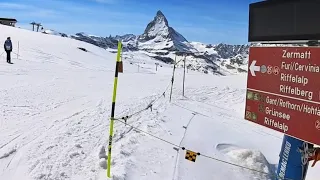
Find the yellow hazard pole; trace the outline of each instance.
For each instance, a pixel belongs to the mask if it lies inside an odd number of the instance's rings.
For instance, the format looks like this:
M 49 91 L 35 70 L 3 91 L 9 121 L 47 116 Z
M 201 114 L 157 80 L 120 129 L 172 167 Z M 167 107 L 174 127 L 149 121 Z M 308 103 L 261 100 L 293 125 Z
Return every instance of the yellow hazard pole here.
M 107 177 L 111 178 L 111 154 L 113 135 L 114 118 L 115 110 L 115 106 L 117 90 L 118 79 L 118 75 L 121 61 L 120 57 L 122 48 L 121 40 L 120 42 L 119 40 L 118 45 L 118 51 L 117 56 L 115 73 L 114 84 L 113 92 L 112 105 L 111 115 L 110 128 L 109 142 L 108 151 L 107 171 Z

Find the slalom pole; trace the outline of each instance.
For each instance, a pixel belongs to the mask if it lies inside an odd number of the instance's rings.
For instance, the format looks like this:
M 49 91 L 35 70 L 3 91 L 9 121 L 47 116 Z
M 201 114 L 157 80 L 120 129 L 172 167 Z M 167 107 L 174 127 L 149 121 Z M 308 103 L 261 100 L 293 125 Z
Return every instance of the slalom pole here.
M 111 178 L 111 153 L 113 136 L 113 132 L 114 120 L 116 97 L 117 92 L 118 76 L 121 59 L 120 58 L 122 47 L 121 41 L 118 41 L 118 51 L 117 56 L 115 73 L 114 84 L 113 92 L 112 105 L 110 127 L 109 143 L 108 150 L 108 154 L 107 171 L 107 177 Z

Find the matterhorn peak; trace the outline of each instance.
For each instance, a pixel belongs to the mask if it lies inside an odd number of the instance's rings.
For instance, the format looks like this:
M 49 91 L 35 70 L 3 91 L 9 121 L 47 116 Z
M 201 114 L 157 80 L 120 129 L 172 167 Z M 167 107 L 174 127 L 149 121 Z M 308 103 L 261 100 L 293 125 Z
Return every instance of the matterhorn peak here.
M 168 21 L 163 13 L 159 10 L 158 12 L 157 10 L 157 13 L 154 19 L 155 22 L 159 24 L 162 24 L 160 23 L 164 22 L 165 26 L 169 27 Z
M 168 21 L 163 13 L 159 10 L 154 18 L 147 26 L 144 32 L 140 37 L 139 35 L 138 41 L 142 43 L 149 42 L 146 44 L 154 44 L 158 47 L 162 47 L 163 49 L 178 50 L 185 50 L 190 48 L 184 43 L 187 43 L 187 40 L 180 34 L 171 27 L 169 25 Z M 144 44 L 140 44 L 141 47 L 144 47 Z
M 160 23 L 164 22 L 165 26 L 169 27 L 168 21 L 164 14 L 159 10 L 158 12 L 157 10 L 157 13 L 154 19 L 155 22 L 159 24 Z
M 156 16 L 161 16 L 165 17 L 163 13 L 159 10 L 158 9 Z
M 167 38 L 169 34 L 169 27 L 168 22 L 166 18 L 163 13 L 159 10 L 160 11 L 157 11 L 156 15 L 152 21 L 148 24 L 143 34 L 141 35 L 140 40 L 145 41 L 147 41 L 154 38 L 158 36 L 162 36 L 163 38 Z

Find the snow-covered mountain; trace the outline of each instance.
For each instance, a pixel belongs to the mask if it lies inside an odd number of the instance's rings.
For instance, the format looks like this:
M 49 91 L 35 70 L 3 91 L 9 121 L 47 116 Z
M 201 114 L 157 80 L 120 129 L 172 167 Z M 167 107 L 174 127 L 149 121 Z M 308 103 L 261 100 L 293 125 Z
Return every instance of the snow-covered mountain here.
M 183 36 L 176 31 L 171 27 L 169 25 L 168 21 L 164 15 L 161 11 L 158 11 L 156 15 L 152 21 L 148 24 L 143 34 L 139 36 L 138 40 L 139 42 L 139 49 L 144 50 L 145 50 L 157 53 L 159 51 L 157 50 L 179 51 L 185 52 L 196 51 Z
M 190 69 L 206 73 L 221 74 L 230 74 L 245 72 L 247 71 L 247 61 L 249 45 L 238 45 L 220 44 L 214 45 L 197 42 L 189 42 L 185 37 L 170 26 L 168 21 L 164 14 L 160 11 L 158 11 L 152 21 L 148 23 L 144 31 L 141 35 L 128 34 L 105 37 L 100 37 L 83 33 L 79 33 L 70 36 L 71 38 L 86 42 L 100 47 L 114 51 L 117 47 L 117 41 L 120 40 L 124 43 L 124 53 L 135 51 L 141 51 L 153 58 L 168 63 L 173 63 L 175 59 L 179 60 L 185 56 L 187 65 Z
M 135 51 L 139 50 L 138 47 L 138 43 L 137 38 L 139 37 L 133 34 L 127 34 L 125 35 L 121 35 L 123 36 L 116 35 L 118 36 L 112 37 L 110 35 L 109 39 L 115 39 L 116 41 L 121 40 L 124 45 L 125 49 L 123 50 L 128 50 Z
M 96 36 L 92 35 L 89 35 L 85 33 L 81 32 L 74 35 L 71 35 L 71 38 L 86 42 L 91 44 L 107 49 L 105 48 L 109 48 L 116 49 L 117 47 L 117 40 L 113 38 L 103 37 Z
M 64 33 L 58 32 L 54 30 L 43 30 L 42 33 L 47 34 L 59 36 L 66 37 L 68 37 L 68 35 Z
M 202 58 L 208 59 L 216 64 L 218 64 L 220 70 L 224 70 L 228 72 L 234 73 L 238 73 L 247 72 L 247 68 L 249 49 L 250 45 L 233 45 L 225 44 L 221 43 L 216 45 L 209 44 L 205 44 L 198 42 L 190 42 L 193 46 L 198 52 L 193 54 L 201 55 Z

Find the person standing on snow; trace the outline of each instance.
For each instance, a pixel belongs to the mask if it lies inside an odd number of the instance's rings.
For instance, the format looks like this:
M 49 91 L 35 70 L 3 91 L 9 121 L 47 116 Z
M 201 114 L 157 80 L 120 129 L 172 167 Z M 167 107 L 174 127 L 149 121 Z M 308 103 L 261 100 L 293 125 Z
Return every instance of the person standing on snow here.
M 6 51 L 7 55 L 7 63 L 11 63 L 11 53 L 13 48 L 12 47 L 12 43 L 10 37 L 8 37 L 4 44 L 4 50 Z

